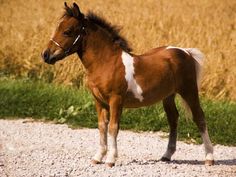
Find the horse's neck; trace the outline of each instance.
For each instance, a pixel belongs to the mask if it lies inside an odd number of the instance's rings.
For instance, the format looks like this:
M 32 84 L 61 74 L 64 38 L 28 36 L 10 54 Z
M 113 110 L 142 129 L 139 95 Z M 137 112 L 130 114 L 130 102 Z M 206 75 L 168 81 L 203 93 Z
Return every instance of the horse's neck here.
M 90 72 L 100 67 L 98 66 L 109 62 L 111 54 L 115 55 L 114 54 L 114 44 L 108 38 L 105 33 L 101 30 L 97 30 L 97 31 L 90 32 L 89 35 L 87 35 L 85 40 L 83 44 L 83 51 L 84 51 L 81 57 L 81 60 L 84 66 L 88 72 Z

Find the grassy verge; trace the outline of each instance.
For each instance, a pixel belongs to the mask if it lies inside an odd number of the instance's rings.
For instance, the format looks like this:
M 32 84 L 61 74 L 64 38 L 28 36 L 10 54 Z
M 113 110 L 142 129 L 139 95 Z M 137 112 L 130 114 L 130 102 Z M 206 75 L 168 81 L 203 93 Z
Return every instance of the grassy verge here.
M 8 119 L 9 118 L 19 118 L 32 117 L 35 119 L 52 120 L 58 123 L 67 123 L 73 127 L 86 127 L 93 128 L 97 127 L 97 118 L 91 94 L 85 88 L 77 89 L 52 84 L 48 84 L 40 81 L 33 81 L 26 79 L 14 80 L 1 78 L 0 81 L 0 118 Z M 205 112 L 211 138 L 214 143 L 228 145 L 236 145 L 236 103 L 232 103 L 219 101 L 213 101 L 202 98 L 202 105 Z M 121 129 L 127 129 L 137 131 L 158 131 L 160 130 L 168 132 L 168 126 L 165 114 L 163 111 L 161 103 L 150 107 L 137 109 L 124 109 L 121 121 Z M 180 140 L 185 140 L 189 142 L 201 142 L 199 133 L 195 125 L 191 119 L 187 119 L 185 118 L 182 110 L 178 103 L 178 108 L 180 111 L 180 116 L 178 136 Z

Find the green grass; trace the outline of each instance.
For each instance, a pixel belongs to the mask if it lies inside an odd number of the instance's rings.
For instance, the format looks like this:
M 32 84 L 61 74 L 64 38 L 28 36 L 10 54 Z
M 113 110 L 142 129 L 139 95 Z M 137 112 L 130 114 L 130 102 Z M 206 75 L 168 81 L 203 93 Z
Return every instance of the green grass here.
M 35 119 L 47 120 L 51 120 L 57 123 L 66 123 L 73 127 L 82 127 L 97 128 L 97 119 L 93 101 L 91 94 L 84 88 L 76 89 L 71 87 L 67 87 L 59 85 L 50 84 L 40 81 L 34 81 L 27 79 L 19 79 L 15 80 L 6 78 L 0 78 L 0 118 L 9 119 L 31 117 Z M 217 101 L 213 101 L 202 98 L 202 105 L 206 116 L 210 137 L 214 143 L 228 145 L 236 146 L 236 103 Z M 127 129 L 137 131 L 163 131 L 168 132 L 169 128 L 167 122 L 161 103 L 153 106 L 139 109 L 124 109 L 121 120 L 121 129 Z M 184 140 L 188 142 L 194 142 L 201 143 L 200 136 L 195 124 L 193 123 L 191 119 L 185 118 L 183 111 L 179 105 L 179 101 L 177 99 L 178 108 L 180 112 L 180 118 L 178 132 L 178 136 L 179 140 Z

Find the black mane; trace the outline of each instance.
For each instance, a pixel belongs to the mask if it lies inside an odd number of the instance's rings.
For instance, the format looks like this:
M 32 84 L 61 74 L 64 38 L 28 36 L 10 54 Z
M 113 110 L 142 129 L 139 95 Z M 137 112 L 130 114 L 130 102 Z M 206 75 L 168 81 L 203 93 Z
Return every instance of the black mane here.
M 120 35 L 120 28 L 116 27 L 118 26 L 113 25 L 108 22 L 103 18 L 99 16 L 92 12 L 89 12 L 86 16 L 87 19 L 91 22 L 99 26 L 107 31 L 111 35 L 113 42 L 117 43 L 123 50 L 127 52 L 131 52 L 132 50 L 127 41 L 124 37 Z

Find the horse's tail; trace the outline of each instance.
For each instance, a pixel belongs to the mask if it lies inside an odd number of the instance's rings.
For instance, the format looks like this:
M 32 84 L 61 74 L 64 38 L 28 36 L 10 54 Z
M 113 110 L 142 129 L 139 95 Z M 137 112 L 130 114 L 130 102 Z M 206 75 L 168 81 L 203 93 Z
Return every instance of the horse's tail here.
M 195 62 L 196 73 L 197 81 L 198 89 L 200 89 L 200 83 L 202 74 L 202 70 L 204 59 L 204 55 L 199 49 L 195 48 L 186 48 L 185 50 L 194 58 Z
M 185 48 L 186 51 L 193 57 L 195 62 L 196 76 L 197 80 L 198 90 L 200 89 L 200 83 L 202 74 L 202 70 L 204 59 L 204 55 L 199 49 L 195 48 Z M 182 105 L 185 109 L 185 112 L 186 118 L 189 118 L 191 114 L 191 111 L 189 105 L 184 101 L 186 100 L 181 99 L 182 101 Z

